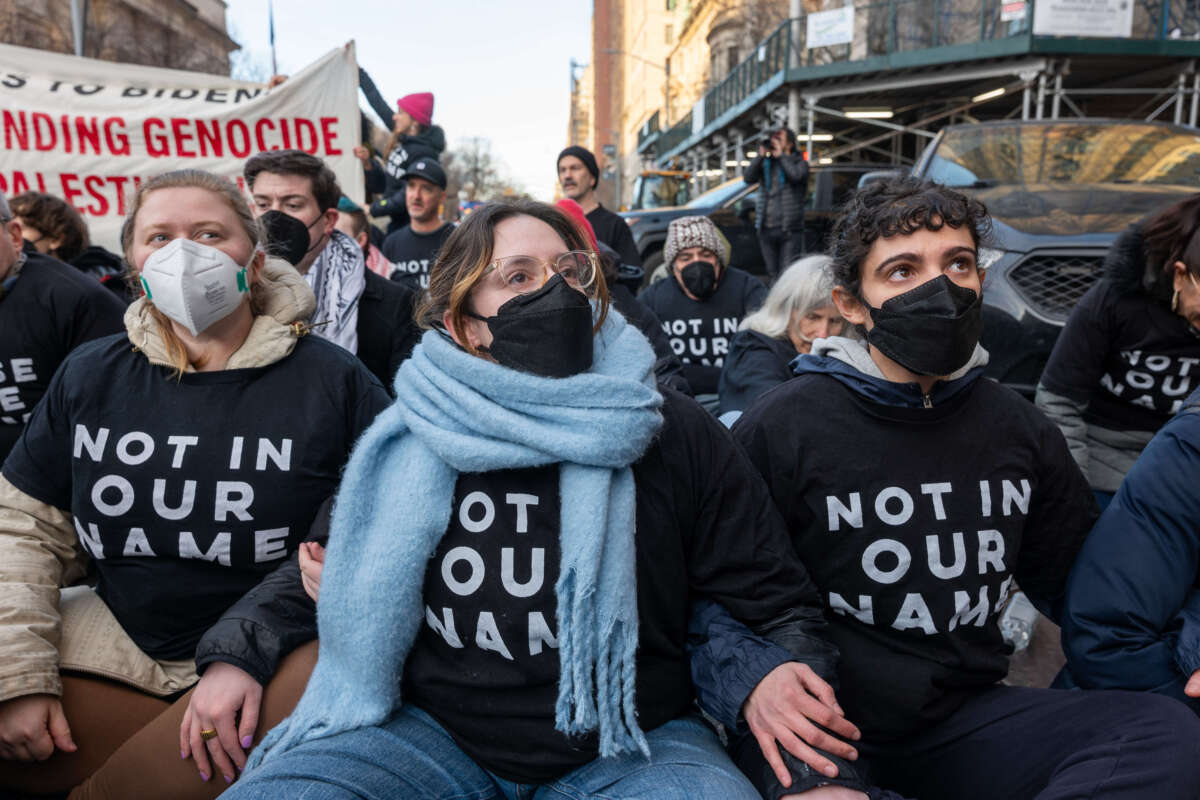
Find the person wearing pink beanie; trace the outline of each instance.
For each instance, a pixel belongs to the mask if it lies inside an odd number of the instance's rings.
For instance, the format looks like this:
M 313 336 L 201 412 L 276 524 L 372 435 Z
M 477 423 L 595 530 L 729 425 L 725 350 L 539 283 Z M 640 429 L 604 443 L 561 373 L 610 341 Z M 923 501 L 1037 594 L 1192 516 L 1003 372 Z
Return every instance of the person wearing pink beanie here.
M 428 126 L 432 124 L 432 114 L 434 103 L 434 94 L 427 92 L 408 94 L 397 101 L 399 112 L 393 118 L 399 128 L 403 123 L 400 115 L 407 115 L 411 120 L 421 125 Z
M 405 204 L 405 174 L 411 164 L 420 159 L 439 160 L 446 146 L 445 134 L 440 126 L 433 124 L 434 94 L 430 92 L 421 92 L 405 95 L 395 102 L 395 112 L 386 102 L 365 70 L 359 69 L 359 84 L 371 107 L 383 122 L 390 122 L 391 134 L 385 148 L 381 152 L 382 164 L 372 157 L 366 146 L 355 147 L 355 155 L 363 161 L 366 174 L 368 192 L 377 197 L 369 209 L 372 217 L 391 217 L 387 230 L 389 234 L 407 225 L 409 220 Z

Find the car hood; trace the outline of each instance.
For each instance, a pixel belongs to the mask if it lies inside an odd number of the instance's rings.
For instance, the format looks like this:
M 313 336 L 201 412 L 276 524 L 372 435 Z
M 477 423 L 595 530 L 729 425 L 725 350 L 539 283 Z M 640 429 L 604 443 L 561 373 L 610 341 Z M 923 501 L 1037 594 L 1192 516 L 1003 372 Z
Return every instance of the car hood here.
M 620 216 L 634 223 L 659 220 L 669 220 L 684 216 L 695 215 L 703 216 L 711 211 L 713 207 L 699 207 L 695 208 L 682 206 L 671 206 L 642 210 L 621 212 Z
M 1030 184 L 963 190 L 983 202 L 994 219 L 1027 235 L 1073 236 L 1100 233 L 1119 233 L 1153 212 L 1196 192 L 1196 187 L 1161 185 L 1111 184 Z

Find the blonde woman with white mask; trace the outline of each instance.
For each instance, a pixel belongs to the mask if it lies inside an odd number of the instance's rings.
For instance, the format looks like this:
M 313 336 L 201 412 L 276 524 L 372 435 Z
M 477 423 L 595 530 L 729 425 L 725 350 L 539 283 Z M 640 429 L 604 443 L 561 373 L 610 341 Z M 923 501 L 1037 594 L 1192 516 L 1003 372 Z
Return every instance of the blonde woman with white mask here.
M 786 269 L 772 288 L 762 306 L 742 321 L 723 365 L 719 384 L 720 418 L 729 425 L 761 395 L 792 377 L 791 362 L 800 355 L 810 353 L 813 341 L 842 334 L 846 326 L 832 299 L 833 283 L 828 271 L 830 260 L 826 255 L 815 255 L 798 260 Z
M 315 629 L 279 630 L 257 660 L 222 644 L 255 622 L 238 601 L 290 558 L 307 535 L 321 503 L 332 494 L 354 441 L 389 400 L 384 389 L 351 354 L 306 332 L 315 299 L 301 276 L 285 263 L 263 256 L 261 230 L 234 184 L 210 173 L 189 170 L 163 174 L 144 183 L 135 195 L 121 236 L 125 257 L 145 294 L 125 314 L 126 332 L 84 344 L 64 361 L 0 473 L 0 672 L 0 789 L 33 794 L 72 792 L 71 798 L 213 798 L 233 780 L 259 735 L 291 711 L 315 660 Z M 81 581 L 88 558 L 95 583 Z M 202 639 L 209 641 L 203 661 L 195 656 Z

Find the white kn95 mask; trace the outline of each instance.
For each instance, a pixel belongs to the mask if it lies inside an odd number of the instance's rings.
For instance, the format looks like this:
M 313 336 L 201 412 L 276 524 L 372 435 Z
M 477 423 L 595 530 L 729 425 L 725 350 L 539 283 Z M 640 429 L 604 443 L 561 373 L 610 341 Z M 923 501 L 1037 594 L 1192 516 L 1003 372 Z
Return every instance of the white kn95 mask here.
M 150 255 L 142 267 L 140 281 L 147 297 L 158 310 L 190 331 L 194 337 L 234 311 L 249 290 L 246 269 L 221 250 L 184 238 L 176 238 Z

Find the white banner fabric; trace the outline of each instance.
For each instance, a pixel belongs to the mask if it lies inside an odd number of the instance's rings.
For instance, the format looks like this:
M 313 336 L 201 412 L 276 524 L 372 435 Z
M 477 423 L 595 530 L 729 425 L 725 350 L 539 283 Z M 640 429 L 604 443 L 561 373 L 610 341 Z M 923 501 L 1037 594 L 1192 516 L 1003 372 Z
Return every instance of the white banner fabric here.
M 275 88 L 215 75 L 96 60 L 0 44 L 0 190 L 11 196 L 32 190 L 63 197 L 84 215 L 93 242 L 119 253 L 119 233 L 129 199 L 139 183 L 158 173 L 187 168 L 207 170 L 236 181 L 243 189 L 242 169 L 246 159 L 260 151 L 297 148 L 321 157 L 334 170 L 344 193 L 360 202 L 365 194 L 362 166 L 352 151 L 361 138 L 357 69 L 353 43 L 334 50 Z

